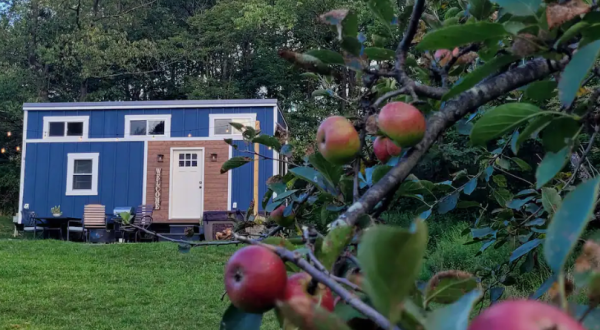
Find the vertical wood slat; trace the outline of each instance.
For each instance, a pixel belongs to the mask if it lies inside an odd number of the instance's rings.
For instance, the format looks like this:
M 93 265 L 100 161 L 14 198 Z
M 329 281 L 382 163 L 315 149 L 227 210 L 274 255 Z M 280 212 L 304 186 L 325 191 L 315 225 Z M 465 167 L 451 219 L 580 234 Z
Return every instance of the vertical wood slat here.
M 260 149 L 260 145 L 256 142 L 254 145 L 255 156 L 254 154 L 254 179 L 253 190 L 254 212 L 255 216 L 258 212 L 259 206 L 258 208 L 259 202 L 258 196 L 259 194 L 259 158 L 258 154 Z M 255 125 L 255 129 L 258 131 L 260 128 L 260 121 L 256 120 Z

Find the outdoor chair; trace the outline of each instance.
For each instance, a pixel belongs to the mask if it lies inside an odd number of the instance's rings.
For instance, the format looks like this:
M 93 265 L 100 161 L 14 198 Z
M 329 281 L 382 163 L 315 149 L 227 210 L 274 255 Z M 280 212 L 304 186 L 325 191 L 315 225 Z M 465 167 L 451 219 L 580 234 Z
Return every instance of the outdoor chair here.
M 43 234 L 44 227 L 42 221 L 36 218 L 35 212 L 23 209 L 21 212 L 23 228 L 23 232 L 31 232 L 34 234 L 33 238 L 35 239 L 38 231 Z
M 146 205 L 141 205 L 136 208 L 133 223 L 135 226 L 147 229 L 149 228 L 153 221 L 152 217 L 154 209 L 154 204 L 148 204 Z M 135 239 L 136 242 L 141 239 L 145 239 L 147 236 L 145 232 L 136 228 Z M 152 237 L 152 242 L 156 239 L 153 235 Z
M 95 204 L 89 204 L 84 206 L 84 212 L 81 230 L 83 233 L 86 241 L 89 241 L 89 237 L 90 229 L 107 229 L 107 225 L 105 209 L 105 205 Z

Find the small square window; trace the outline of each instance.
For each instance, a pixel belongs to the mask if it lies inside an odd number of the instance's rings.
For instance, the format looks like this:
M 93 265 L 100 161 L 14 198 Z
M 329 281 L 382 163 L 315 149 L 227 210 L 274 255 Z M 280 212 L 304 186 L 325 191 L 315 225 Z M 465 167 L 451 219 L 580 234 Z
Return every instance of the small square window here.
M 132 120 L 130 123 L 130 134 L 133 135 L 146 135 L 146 121 L 144 120 Z
M 83 134 L 83 122 L 71 122 L 67 123 L 67 136 L 82 136 Z
M 197 157 L 198 155 L 194 153 L 193 155 L 192 153 L 192 160 L 197 160 Z
M 64 136 L 65 130 L 65 123 L 63 122 L 50 122 L 49 125 L 49 136 L 52 137 L 60 137 Z
M 197 167 L 197 161 L 192 161 L 192 167 Z
M 185 154 L 185 157 L 187 160 L 191 159 L 191 154 Z
M 184 156 L 185 158 L 184 154 L 179 154 L 179 160 L 184 160 Z
M 185 161 L 179 161 L 179 167 L 184 167 L 185 165 Z
M 191 166 L 191 162 L 189 161 L 186 161 L 185 163 L 186 165 L 184 166 L 189 167 Z

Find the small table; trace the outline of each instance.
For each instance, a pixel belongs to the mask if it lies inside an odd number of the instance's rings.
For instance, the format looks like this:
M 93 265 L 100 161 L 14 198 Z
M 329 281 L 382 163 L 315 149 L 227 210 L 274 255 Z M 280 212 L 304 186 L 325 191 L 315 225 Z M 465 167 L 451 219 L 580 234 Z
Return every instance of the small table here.
M 37 216 L 36 219 L 41 221 L 44 225 L 43 224 L 44 232 L 44 238 L 47 238 L 46 229 L 51 230 L 60 230 L 61 239 L 64 240 L 65 235 L 64 237 L 63 233 L 66 233 L 68 229 L 68 223 L 71 221 L 81 221 L 81 218 L 67 217 L 57 217 L 53 216 L 47 217 L 41 217 Z

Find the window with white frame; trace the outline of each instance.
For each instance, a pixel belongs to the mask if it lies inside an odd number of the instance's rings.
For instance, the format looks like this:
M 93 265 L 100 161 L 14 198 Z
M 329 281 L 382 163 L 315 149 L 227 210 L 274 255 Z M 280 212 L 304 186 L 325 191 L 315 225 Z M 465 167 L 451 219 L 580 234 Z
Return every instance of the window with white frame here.
M 210 136 L 221 136 L 225 137 L 230 136 L 241 136 L 242 132 L 229 124 L 232 123 L 238 123 L 244 126 L 254 127 L 256 120 L 256 114 L 209 114 L 210 128 Z
M 44 130 L 43 138 L 58 139 L 88 138 L 89 126 L 89 116 L 45 116 L 43 119 L 43 132 Z
M 84 195 L 98 195 L 98 179 L 99 157 L 99 153 L 70 153 L 67 155 L 68 161 L 67 168 L 67 172 L 66 195 L 71 196 Z
M 171 115 L 125 115 L 125 137 L 137 137 L 141 138 L 150 137 L 170 137 L 171 123 Z

